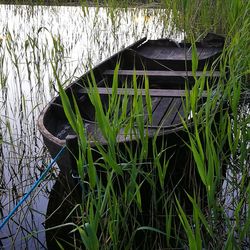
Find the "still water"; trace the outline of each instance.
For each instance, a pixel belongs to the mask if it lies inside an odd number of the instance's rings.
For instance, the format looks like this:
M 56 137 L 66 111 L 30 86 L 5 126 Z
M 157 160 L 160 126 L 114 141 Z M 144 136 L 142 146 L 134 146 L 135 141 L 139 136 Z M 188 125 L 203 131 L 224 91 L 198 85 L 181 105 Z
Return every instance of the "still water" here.
M 110 56 L 122 48 L 145 36 L 151 39 L 163 37 L 168 37 L 178 40 L 183 39 L 183 33 L 176 30 L 174 25 L 171 21 L 171 12 L 158 9 L 122 9 L 113 11 L 107 8 L 55 7 L 41 6 L 37 7 L 6 5 L 0 5 L 0 141 L 0 217 L 4 218 L 28 190 L 31 185 L 40 175 L 50 159 L 37 130 L 36 123 L 38 115 L 51 98 L 57 94 L 57 90 L 51 64 L 54 66 L 62 82 L 68 84 L 82 74 L 88 69 Z M 3 229 L 0 233 L 0 248 L 7 249 L 46 249 L 44 226 L 49 194 L 58 174 L 58 170 L 55 166 L 50 175 L 33 193 Z

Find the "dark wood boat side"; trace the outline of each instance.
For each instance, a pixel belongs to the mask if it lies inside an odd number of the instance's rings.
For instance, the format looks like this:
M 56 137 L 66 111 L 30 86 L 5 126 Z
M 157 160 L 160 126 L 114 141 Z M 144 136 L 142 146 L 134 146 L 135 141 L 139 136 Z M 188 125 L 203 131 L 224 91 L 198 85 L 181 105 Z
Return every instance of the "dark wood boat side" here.
M 127 53 L 134 54 L 134 63 L 129 61 L 129 65 L 135 65 L 136 69 L 151 69 L 151 70 L 159 68 L 159 65 L 162 69 L 169 70 L 179 70 L 192 71 L 192 45 L 189 43 L 180 43 L 174 42 L 168 39 L 160 39 L 158 40 L 149 40 L 139 45 L 135 48 L 125 51 Z M 209 34 L 200 42 L 196 42 L 196 46 L 198 58 L 198 70 L 202 71 L 206 64 L 209 70 L 212 65 L 220 55 L 223 49 L 224 43 L 224 39 L 220 36 L 213 34 Z
M 163 48 L 159 48 L 156 46 L 153 47 L 149 46 L 145 48 L 138 50 L 137 53 L 144 56 L 144 57 L 156 60 L 186 60 L 191 61 L 192 59 L 192 49 L 190 48 Z M 214 56 L 221 52 L 221 48 L 208 48 L 198 47 L 197 50 L 198 59 L 201 60 L 205 60 Z
M 136 50 L 137 52 L 145 57 L 157 60 L 173 60 L 171 61 L 182 60 L 188 61 L 192 60 L 192 43 L 178 43 L 172 40 L 168 39 L 159 39 L 157 40 L 148 40 L 147 42 L 140 44 Z M 201 41 L 195 43 L 196 48 L 199 61 L 205 60 L 217 55 L 220 54 L 224 46 L 224 38 L 218 35 L 212 33 L 208 33 L 205 38 Z

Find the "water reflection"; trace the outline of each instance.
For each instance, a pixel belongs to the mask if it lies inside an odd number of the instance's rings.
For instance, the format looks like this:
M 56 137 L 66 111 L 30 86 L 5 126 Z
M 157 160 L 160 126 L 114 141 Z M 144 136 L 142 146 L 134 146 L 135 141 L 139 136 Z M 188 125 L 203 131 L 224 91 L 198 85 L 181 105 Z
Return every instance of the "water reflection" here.
M 153 39 L 167 36 L 179 40 L 183 38 L 183 34 L 174 30 L 169 12 L 157 9 L 131 9 L 125 10 L 121 9 L 114 12 L 106 8 L 61 7 L 0 5 L 0 110 L 1 114 L 0 125 L 0 133 L 3 141 L 0 145 L 0 162 L 1 166 L 0 177 L 0 195 L 1 217 L 5 217 L 11 210 L 17 202 L 27 191 L 30 186 L 39 176 L 49 160 L 36 127 L 36 121 L 39 113 L 46 104 L 57 92 L 51 64 L 53 64 L 62 82 L 67 84 L 87 70 L 90 66 L 95 65 L 120 49 L 145 36 Z M 4 248 L 29 249 L 46 248 L 44 228 L 45 215 L 48 201 L 48 196 L 54 179 L 51 177 L 44 181 L 41 185 L 10 221 L 1 232 L 0 239 Z M 58 175 L 55 167 L 53 175 Z
M 49 197 L 49 201 L 47 209 L 45 225 L 46 227 L 46 237 L 47 245 L 48 249 L 59 249 L 58 242 L 63 245 L 65 249 L 78 249 L 82 244 L 80 241 L 80 237 L 77 232 L 72 232 L 75 227 L 71 225 L 73 223 L 77 225 L 81 221 L 80 207 L 76 205 L 81 203 L 81 189 L 79 183 L 74 186 L 65 184 L 67 183 L 63 175 L 59 175 L 57 180 L 54 185 L 52 189 Z M 63 227 L 56 228 L 61 225 L 63 225 Z

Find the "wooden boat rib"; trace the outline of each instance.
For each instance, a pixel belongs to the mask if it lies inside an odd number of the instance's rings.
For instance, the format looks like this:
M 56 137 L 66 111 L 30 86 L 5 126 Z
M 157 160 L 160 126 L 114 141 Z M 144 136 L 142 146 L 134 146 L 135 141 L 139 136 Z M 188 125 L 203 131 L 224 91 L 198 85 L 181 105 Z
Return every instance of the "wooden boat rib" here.
M 142 95 L 144 106 L 144 122 L 147 127 L 149 137 L 153 137 L 157 130 L 161 128 L 159 136 L 171 134 L 175 133 L 183 129 L 180 117 L 184 115 L 183 100 L 185 97 L 185 85 L 191 89 L 195 81 L 192 72 L 192 55 L 191 44 L 185 43 L 176 43 L 168 39 L 152 40 L 147 40 L 144 38 L 119 52 L 96 67 L 92 71 L 95 77 L 101 99 L 105 110 L 109 103 L 108 99 L 110 94 L 112 94 L 112 85 L 114 70 L 118 62 L 120 66 L 118 73 L 118 79 L 119 83 L 117 94 L 122 95 L 126 94 L 132 98 L 134 94 L 134 90 L 132 87 L 132 78 L 135 73 L 138 85 L 138 93 Z M 65 116 L 59 95 L 50 102 L 40 115 L 38 122 L 38 126 L 43 136 L 44 142 L 53 158 L 64 144 L 66 136 L 72 134 L 73 132 Z M 72 100 L 72 92 L 78 103 L 82 117 L 85 122 L 85 127 L 89 138 L 96 140 L 103 144 L 106 143 L 95 121 L 95 111 L 93 106 L 90 101 L 88 94 L 89 90 L 87 84 L 90 77 L 90 72 L 88 72 L 69 86 L 65 91 Z M 210 35 L 200 42 L 196 43 L 198 59 L 198 70 L 195 77 L 207 77 L 210 81 L 215 82 L 220 75 L 219 70 L 212 73 L 202 73 L 205 64 L 209 70 L 222 51 L 224 42 L 222 38 L 218 36 Z M 145 74 L 148 78 L 150 87 L 149 92 L 151 97 L 152 107 L 152 124 L 148 125 L 147 109 L 145 99 L 145 91 L 143 88 Z M 63 173 L 68 174 L 70 167 L 68 151 L 58 163 L 60 168 Z M 117 139 L 117 143 L 123 143 L 128 142 L 131 138 L 126 137 L 121 129 Z M 204 92 L 202 97 L 206 99 L 206 92 Z M 124 82 L 128 84 L 124 90 Z

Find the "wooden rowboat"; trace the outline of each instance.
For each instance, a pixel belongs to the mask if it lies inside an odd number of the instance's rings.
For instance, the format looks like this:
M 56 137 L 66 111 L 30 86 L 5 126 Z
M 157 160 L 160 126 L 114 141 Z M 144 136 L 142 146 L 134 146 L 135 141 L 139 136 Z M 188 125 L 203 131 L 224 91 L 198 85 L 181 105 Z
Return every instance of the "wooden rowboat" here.
M 168 135 L 170 137 L 175 133 L 183 129 L 180 117 L 184 115 L 183 102 L 183 98 L 185 98 L 185 86 L 191 89 L 194 83 L 194 78 L 192 74 L 192 46 L 188 43 L 177 43 L 169 39 L 149 40 L 143 38 L 130 46 L 122 50 L 97 66 L 92 71 L 95 78 L 104 108 L 109 104 L 108 98 L 112 91 L 112 81 L 115 67 L 119 61 L 118 79 L 119 83 L 117 94 L 122 95 L 126 94 L 132 97 L 134 93 L 131 82 L 134 74 L 136 74 L 138 85 L 142 86 L 145 75 L 149 78 L 149 91 L 152 103 L 152 123 L 147 127 L 149 136 L 151 139 L 160 127 L 159 137 Z M 44 142 L 53 158 L 66 142 L 66 137 L 73 132 L 65 116 L 60 97 L 58 95 L 47 105 L 40 115 L 38 122 L 39 129 L 42 134 Z M 91 73 L 89 71 L 66 88 L 66 93 L 72 101 L 72 92 L 79 104 L 79 108 L 86 127 L 87 134 L 91 134 L 92 140 L 98 140 L 102 145 L 106 143 L 101 134 L 95 121 L 95 110 L 89 99 L 87 83 Z M 222 37 L 209 34 L 206 38 L 201 41 L 196 43 L 196 47 L 198 59 L 198 69 L 196 75 L 198 77 L 205 74 L 202 71 L 205 66 L 210 69 L 222 52 L 224 41 Z M 58 163 L 62 173 L 68 174 L 70 170 L 69 152 L 66 152 Z M 117 143 L 127 143 L 131 138 L 124 136 L 122 131 L 117 138 Z M 208 74 L 204 75 L 215 82 L 220 75 L 219 71 L 214 71 L 213 74 Z M 143 96 L 146 96 L 145 89 L 142 88 L 137 91 Z M 127 83 L 127 89 L 122 88 L 125 80 Z M 204 91 L 204 99 L 207 95 Z

